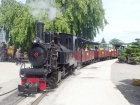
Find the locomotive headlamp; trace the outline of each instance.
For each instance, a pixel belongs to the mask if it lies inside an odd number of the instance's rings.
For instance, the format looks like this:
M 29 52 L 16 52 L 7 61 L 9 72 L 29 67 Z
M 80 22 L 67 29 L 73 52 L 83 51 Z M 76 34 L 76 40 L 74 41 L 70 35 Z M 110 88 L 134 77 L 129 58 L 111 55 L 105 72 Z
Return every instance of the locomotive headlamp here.
M 41 40 L 37 38 L 35 38 L 33 42 L 34 43 L 43 43 L 42 40 Z
M 38 37 L 37 39 L 36 37 L 33 42 L 34 43 L 38 43 L 39 41 Z
M 34 39 L 33 43 L 37 43 L 37 41 L 38 40 Z

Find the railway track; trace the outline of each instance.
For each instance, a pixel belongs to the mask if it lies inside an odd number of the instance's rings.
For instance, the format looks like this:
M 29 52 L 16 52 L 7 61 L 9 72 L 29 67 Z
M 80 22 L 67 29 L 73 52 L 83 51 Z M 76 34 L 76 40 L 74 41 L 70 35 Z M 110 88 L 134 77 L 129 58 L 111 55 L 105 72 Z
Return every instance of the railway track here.
M 31 105 L 38 105 L 41 100 L 47 95 L 49 91 L 45 92 L 36 99 Z
M 18 91 L 15 91 L 18 89 L 13 89 L 15 90 L 12 90 L 3 94 L 0 95 L 3 96 L 9 93 L 14 92 L 14 93 L 4 99 L 0 101 L 0 105 L 17 105 L 21 103 L 22 103 L 22 100 L 23 102 L 26 98 L 30 98 L 33 96 L 31 95 L 28 96 L 27 94 L 27 96 L 22 94 L 18 94 Z M 45 91 L 47 92 L 42 92 L 40 96 L 38 97 L 37 98 L 37 99 L 32 102 L 31 105 L 37 105 L 46 95 L 49 91 Z
M 48 92 L 43 92 L 37 99 L 33 101 L 30 105 L 38 105 L 39 102 L 46 96 Z M 22 100 L 23 102 L 26 98 L 30 98 L 26 96 L 21 96 L 20 98 L 13 103 L 11 104 L 13 105 L 17 105 L 21 103 L 22 105 Z
M 11 105 L 21 105 L 19 104 L 23 105 L 23 101 L 28 98 L 31 98 L 33 97 L 30 97 L 31 95 L 29 97 L 24 95 L 21 95 L 19 98 L 14 100 L 15 101 L 8 104 Z M 49 91 L 45 91 L 47 92 L 43 92 L 39 97 L 36 97 L 38 98 L 34 100 L 30 105 L 38 105 L 39 102 L 46 96 Z
M 40 91 L 41 95 L 39 95 L 36 99 L 31 101 L 32 102 L 28 102 L 26 103 L 31 103 L 28 105 L 38 105 L 41 100 L 50 92 L 54 90 L 55 89 L 48 88 L 48 90 L 46 91 L 41 92 Z M 17 99 L 19 100 L 17 100 L 10 105 L 24 105 L 24 102 L 26 102 L 26 99 L 29 100 L 26 98 L 32 98 L 32 95 L 26 96 L 21 94 L 20 98 Z M 59 85 L 63 82 L 61 81 L 57 84 Z M 35 95 L 36 95 L 36 94 L 35 93 Z M 34 96 L 34 95 L 33 94 L 33 96 Z
M 9 93 L 14 92 L 13 94 L 3 100 L 2 99 L 2 104 L 0 101 L 0 105 L 25 105 L 26 99 L 28 100 L 30 98 L 34 97 L 34 95 L 32 96 L 33 95 L 26 96 L 22 94 L 19 94 L 18 90 L 17 92 L 16 90 L 18 89 L 14 89 L 6 93 L 0 95 L 5 95 Z M 27 103 L 27 104 L 32 105 L 38 105 L 41 100 L 50 92 L 54 91 L 54 89 L 48 88 L 48 90 L 47 91 L 39 92 L 42 93 L 38 96 L 37 97 L 34 101 L 34 98 L 32 101 L 28 102 Z M 66 80 L 64 79 L 62 80 L 57 84 L 58 86 L 58 88 L 61 84 L 62 83 Z
M 18 91 L 12 91 L 12 93 L 6 94 L 0 97 L 0 105 L 16 105 L 16 103 L 18 103 L 22 101 L 22 100 L 26 98 L 24 97 L 20 94 L 19 93 Z
M 17 105 L 21 102 L 27 97 L 25 96 L 26 97 L 21 96 L 21 98 L 20 98 L 13 103 L 11 104 L 13 105 Z
M 34 95 L 32 95 L 26 96 L 22 94 L 17 91 L 17 88 L 14 89 L 7 92 L 3 94 L 0 95 L 3 96 L 4 96 L 10 93 L 13 93 L 11 94 L 7 97 L 0 101 L 0 105 L 25 105 L 26 100 L 30 100 L 31 98 L 31 101 L 29 102 L 27 102 L 27 104 L 32 105 L 38 105 L 41 100 L 50 92 L 54 91 L 55 90 L 48 87 L 48 90 L 46 91 L 40 92 L 39 95 L 35 94 L 36 98 L 35 99 Z M 57 84 L 58 86 L 58 88 L 61 84 L 62 83 L 68 78 L 69 78 L 69 76 L 65 79 L 63 79 Z
M 2 94 L 0 94 L 0 96 L 3 96 L 7 94 L 17 90 L 17 88 L 13 89 L 9 91 Z

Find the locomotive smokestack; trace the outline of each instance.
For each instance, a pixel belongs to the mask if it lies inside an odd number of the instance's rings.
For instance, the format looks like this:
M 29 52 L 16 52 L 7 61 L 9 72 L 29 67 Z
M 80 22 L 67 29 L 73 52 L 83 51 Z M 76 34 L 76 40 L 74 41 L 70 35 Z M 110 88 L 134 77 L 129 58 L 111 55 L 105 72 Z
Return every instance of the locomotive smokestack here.
M 44 24 L 40 22 L 38 22 L 37 25 L 37 37 L 41 39 L 42 40 L 43 40 L 43 36 L 44 28 Z

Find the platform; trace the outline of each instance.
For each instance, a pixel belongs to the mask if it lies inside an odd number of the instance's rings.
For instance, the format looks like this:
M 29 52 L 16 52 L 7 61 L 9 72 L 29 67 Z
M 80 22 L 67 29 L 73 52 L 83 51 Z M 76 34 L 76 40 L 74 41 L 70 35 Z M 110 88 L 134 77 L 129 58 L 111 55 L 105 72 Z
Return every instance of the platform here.
M 75 75 L 69 77 L 53 92 L 48 93 L 48 95 L 41 101 L 39 105 L 130 105 L 129 103 L 124 97 L 121 93 L 111 81 L 110 78 L 111 66 L 115 61 L 116 63 L 116 59 L 114 60 L 110 60 L 97 63 L 93 64 L 82 69 L 77 71 L 75 74 Z

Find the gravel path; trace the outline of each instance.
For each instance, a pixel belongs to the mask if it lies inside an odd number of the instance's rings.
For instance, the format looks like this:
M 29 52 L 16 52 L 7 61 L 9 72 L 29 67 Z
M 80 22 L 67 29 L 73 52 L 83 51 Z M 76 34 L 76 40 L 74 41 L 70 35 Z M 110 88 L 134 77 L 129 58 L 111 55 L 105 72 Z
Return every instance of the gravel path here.
M 113 83 L 114 83 L 124 96 L 130 103 L 132 105 L 140 105 L 140 86 L 133 86 L 132 84 L 132 80 L 133 78 L 137 78 L 140 79 L 140 65 L 131 65 L 123 63 L 124 64 L 118 63 L 114 63 L 111 68 L 112 72 L 111 70 L 111 79 Z

